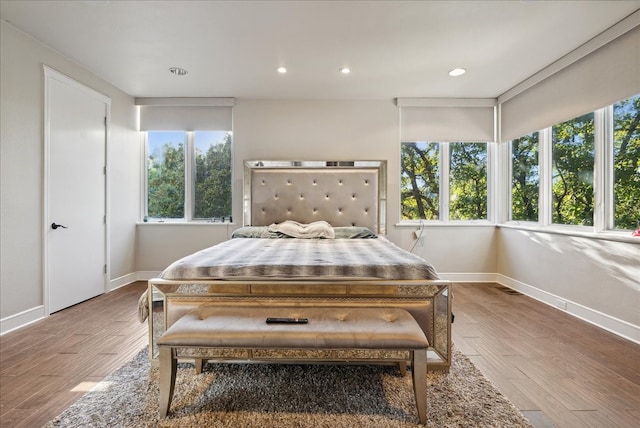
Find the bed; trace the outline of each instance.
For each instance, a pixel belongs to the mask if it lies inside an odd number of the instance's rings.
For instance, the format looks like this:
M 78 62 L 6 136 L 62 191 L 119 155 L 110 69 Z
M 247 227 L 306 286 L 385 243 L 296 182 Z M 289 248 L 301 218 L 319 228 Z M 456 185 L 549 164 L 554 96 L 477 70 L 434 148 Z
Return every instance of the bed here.
M 451 360 L 451 304 L 450 283 L 439 278 L 435 268 L 419 257 L 395 245 L 386 238 L 386 163 L 381 161 L 328 162 L 248 161 L 244 163 L 243 224 L 228 240 L 175 261 L 156 278 L 150 279 L 148 296 L 150 357 L 155 362 L 158 354 L 156 341 L 167 328 L 183 315 L 201 305 L 258 307 L 298 306 L 302 308 L 323 306 L 342 307 L 399 307 L 411 313 L 425 333 L 431 345 L 428 354 L 429 370 L 448 370 Z M 261 354 L 241 349 L 224 349 L 205 356 L 213 360 L 315 361 L 324 359 L 324 350 Z M 402 355 L 384 355 L 373 351 L 365 358 L 378 362 L 404 360 Z M 338 359 L 345 362 L 362 359 L 362 355 L 342 355 Z M 202 357 L 197 350 L 189 350 L 183 357 Z

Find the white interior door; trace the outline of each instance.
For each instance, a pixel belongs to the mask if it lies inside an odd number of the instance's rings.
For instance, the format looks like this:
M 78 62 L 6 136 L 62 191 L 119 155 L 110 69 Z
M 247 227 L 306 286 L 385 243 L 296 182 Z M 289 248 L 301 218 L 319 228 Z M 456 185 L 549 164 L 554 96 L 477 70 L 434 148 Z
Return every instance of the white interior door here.
M 45 283 L 48 293 L 48 312 L 52 313 L 104 293 L 106 277 L 106 121 L 108 106 L 103 96 L 72 80 L 51 70 L 46 70 L 46 83 L 45 142 L 48 149 L 48 172 L 45 178 L 47 214 L 46 221 Z

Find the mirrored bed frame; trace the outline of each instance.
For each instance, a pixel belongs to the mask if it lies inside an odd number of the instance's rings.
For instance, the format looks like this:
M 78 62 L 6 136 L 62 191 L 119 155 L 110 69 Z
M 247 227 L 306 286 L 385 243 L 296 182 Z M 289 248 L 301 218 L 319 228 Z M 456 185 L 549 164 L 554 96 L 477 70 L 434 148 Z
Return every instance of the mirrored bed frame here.
M 451 294 L 449 281 L 437 279 L 388 280 L 367 278 L 324 279 L 320 277 L 309 280 L 281 280 L 254 278 L 238 280 L 216 279 L 195 279 L 171 280 L 156 278 L 149 280 L 149 334 L 150 358 L 155 364 L 158 355 L 157 340 L 168 327 L 180 317 L 200 305 L 240 306 L 290 306 L 309 307 L 326 306 L 349 307 L 400 307 L 410 312 L 424 331 L 431 345 L 428 354 L 428 370 L 448 370 L 451 363 Z M 324 220 L 334 226 L 363 226 L 383 236 L 386 231 L 386 161 L 245 161 L 244 168 L 243 220 L 245 226 L 264 226 L 289 220 L 305 223 Z M 204 357 L 211 360 L 238 360 L 292 362 L 318 361 L 327 360 L 323 350 L 281 354 L 274 353 L 266 354 L 244 349 L 225 349 L 207 353 Z M 378 362 L 406 360 L 405 356 L 376 354 L 372 350 L 367 359 Z M 363 359 L 361 355 L 343 355 L 338 359 L 345 362 Z M 203 357 L 204 350 L 191 350 L 181 357 Z

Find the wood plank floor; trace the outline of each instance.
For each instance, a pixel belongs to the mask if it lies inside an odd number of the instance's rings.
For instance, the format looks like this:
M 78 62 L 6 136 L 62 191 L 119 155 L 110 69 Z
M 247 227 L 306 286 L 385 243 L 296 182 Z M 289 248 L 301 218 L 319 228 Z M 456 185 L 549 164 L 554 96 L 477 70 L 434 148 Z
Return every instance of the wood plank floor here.
M 60 413 L 99 381 L 137 354 L 148 343 L 148 331 L 146 325 L 137 320 L 137 302 L 141 294 L 146 288 L 146 282 L 139 282 L 121 288 L 56 313 L 45 319 L 23 328 L 0 336 L 0 427 L 39 427 Z
M 456 316 L 452 334 L 454 344 L 471 358 L 478 367 L 523 413 L 537 427 L 636 427 L 640 416 L 640 345 L 634 344 L 524 296 L 507 294 L 494 284 L 454 284 L 454 311 Z M 47 319 L 0 337 L 0 427 L 38 427 L 54 417 L 76 400 L 90 387 L 135 355 L 147 342 L 146 325 L 137 321 L 137 300 L 147 284 L 140 281 L 57 313 Z
M 511 400 L 536 427 L 576 427 L 623 428 L 640 426 L 640 346 L 523 295 L 515 295 L 504 292 L 500 286 L 493 284 L 454 284 L 454 306 L 455 320 L 452 330 L 452 342 L 470 358 L 501 392 Z

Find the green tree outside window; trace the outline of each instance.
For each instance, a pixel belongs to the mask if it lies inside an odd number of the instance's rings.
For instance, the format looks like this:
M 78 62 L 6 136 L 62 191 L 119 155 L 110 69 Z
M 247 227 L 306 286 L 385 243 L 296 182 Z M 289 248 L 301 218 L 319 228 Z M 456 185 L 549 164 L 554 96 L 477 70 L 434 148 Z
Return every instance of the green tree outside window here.
M 440 148 L 438 143 L 416 142 L 402 143 L 401 148 L 401 219 L 406 220 L 437 220 L 439 216 L 439 154 Z
M 539 134 L 536 132 L 511 141 L 512 157 L 512 181 L 511 185 L 512 203 L 512 212 L 511 219 L 521 221 L 538 221 L 539 191 Z
M 559 224 L 593 226 L 594 219 L 594 114 L 590 113 L 553 126 L 552 131 L 552 215 L 553 223 Z
M 404 142 L 401 146 L 401 215 L 403 220 L 436 220 L 440 218 L 440 157 L 441 143 L 419 142 Z M 487 219 L 487 143 L 476 143 L 459 142 L 449 143 L 450 151 L 449 161 L 450 165 L 450 193 L 449 198 L 450 218 L 456 220 L 466 220 Z
M 480 143 L 457 142 L 450 144 L 450 220 L 470 220 L 487 219 L 488 214 L 487 207 L 487 158 L 487 143 Z
M 148 132 L 148 147 L 147 172 L 148 176 L 147 207 L 147 213 L 148 217 L 174 219 L 184 217 L 185 183 L 185 155 L 186 133 L 179 130 L 179 132 Z
M 194 219 L 201 219 L 230 217 L 232 212 L 231 171 L 231 134 L 223 131 L 202 131 L 194 133 L 195 149 L 195 194 Z
M 191 218 L 195 219 L 230 218 L 232 213 L 232 185 L 231 168 L 232 164 L 231 133 L 224 131 L 198 131 L 191 133 L 180 131 L 148 131 L 147 136 L 148 153 L 147 166 L 147 216 L 152 218 L 173 219 L 185 219 L 185 202 L 187 197 L 193 197 Z M 186 158 L 188 154 L 192 156 L 191 182 L 193 195 L 189 196 L 185 194 Z M 191 147 L 194 153 L 188 153 L 186 147 Z

